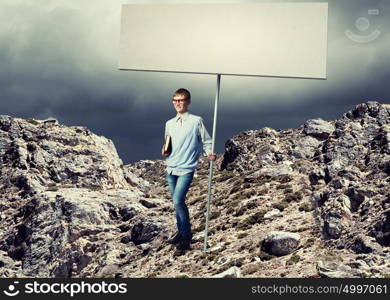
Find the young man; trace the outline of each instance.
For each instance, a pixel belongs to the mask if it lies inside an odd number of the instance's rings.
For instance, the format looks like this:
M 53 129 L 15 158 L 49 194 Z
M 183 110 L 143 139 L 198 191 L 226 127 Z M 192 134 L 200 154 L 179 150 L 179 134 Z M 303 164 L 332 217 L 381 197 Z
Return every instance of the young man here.
M 163 156 L 167 157 L 165 161 L 166 167 L 166 176 L 175 209 L 177 225 L 177 233 L 167 241 L 172 244 L 176 244 L 177 249 L 181 250 L 185 250 L 189 248 L 192 236 L 188 209 L 185 203 L 185 198 L 193 178 L 195 170 L 202 152 L 206 154 L 209 160 L 216 160 L 216 153 L 211 153 L 212 141 L 206 129 L 202 118 L 188 112 L 188 107 L 191 102 L 191 96 L 188 90 L 181 88 L 174 93 L 172 101 L 174 107 L 177 113 L 177 116 L 167 121 L 165 125 L 165 137 L 170 135 L 172 144 L 172 150 L 170 154 L 162 152 Z

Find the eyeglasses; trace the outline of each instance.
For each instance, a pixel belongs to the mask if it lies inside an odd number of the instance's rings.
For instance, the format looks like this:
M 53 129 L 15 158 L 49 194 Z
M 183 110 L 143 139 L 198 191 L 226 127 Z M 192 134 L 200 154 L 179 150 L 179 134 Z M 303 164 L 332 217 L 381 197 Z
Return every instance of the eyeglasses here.
M 183 103 L 187 100 L 185 99 L 181 99 L 175 100 L 177 99 L 172 99 L 172 102 L 176 104 L 177 103 Z

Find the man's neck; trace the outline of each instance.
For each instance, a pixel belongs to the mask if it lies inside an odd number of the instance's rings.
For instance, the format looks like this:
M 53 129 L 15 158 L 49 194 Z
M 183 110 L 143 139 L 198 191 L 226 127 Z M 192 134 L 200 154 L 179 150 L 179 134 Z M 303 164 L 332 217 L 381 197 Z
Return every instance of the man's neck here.
M 182 113 L 179 113 L 178 111 L 177 116 L 181 116 L 181 117 L 187 113 L 188 113 L 188 110 Z

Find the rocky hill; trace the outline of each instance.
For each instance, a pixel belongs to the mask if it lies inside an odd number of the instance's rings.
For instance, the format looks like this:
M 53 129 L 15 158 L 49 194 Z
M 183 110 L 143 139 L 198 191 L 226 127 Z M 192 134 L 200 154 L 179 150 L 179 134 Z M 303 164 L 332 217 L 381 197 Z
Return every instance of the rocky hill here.
M 227 141 L 225 153 L 219 156 L 214 174 L 209 234 L 209 252 L 203 254 L 203 242 L 208 173 L 208 162 L 202 157 L 187 197 L 194 235 L 190 252 L 178 253 L 165 241 L 175 230 L 174 210 L 165 180 L 163 160 L 146 160 L 124 166 L 111 140 L 94 134 L 84 127 L 65 127 L 54 119 L 42 120 L 29 120 L 0 116 L 0 276 L 5 277 L 317 277 L 390 277 L 390 106 L 374 102 L 368 102 L 356 106 L 335 121 L 312 119 L 296 129 L 277 130 L 266 128 L 242 132 Z

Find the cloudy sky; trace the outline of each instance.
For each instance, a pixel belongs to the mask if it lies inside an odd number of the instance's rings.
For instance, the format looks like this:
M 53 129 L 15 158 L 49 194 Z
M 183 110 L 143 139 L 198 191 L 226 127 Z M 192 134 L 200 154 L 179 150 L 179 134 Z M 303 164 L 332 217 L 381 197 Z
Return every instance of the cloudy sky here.
M 0 0 L 0 114 L 16 117 L 42 119 L 55 116 L 62 124 L 85 126 L 97 134 L 105 136 L 113 140 L 120 156 L 125 164 L 139 160 L 160 158 L 160 150 L 163 139 L 165 121 L 175 115 L 170 99 L 176 88 L 184 87 L 192 92 L 191 112 L 203 117 L 211 135 L 216 79 L 216 75 L 207 75 L 121 71 L 117 70 L 121 8 L 122 3 L 161 3 L 162 1 L 81 0 Z M 329 0 L 328 51 L 328 80 L 314 80 L 237 76 L 222 76 L 216 147 L 216 152 L 223 153 L 226 140 L 233 135 L 245 130 L 271 127 L 276 129 L 297 128 L 308 119 L 320 117 L 326 120 L 336 119 L 355 105 L 370 100 L 386 103 L 390 103 L 390 35 L 390 0 Z M 362 43 L 345 35 L 347 29 L 364 39 L 374 36 L 371 42 Z M 209 2 L 325 2 L 321 1 L 271 1 L 214 1 Z M 209 1 L 163 1 L 172 3 L 205 3 Z

